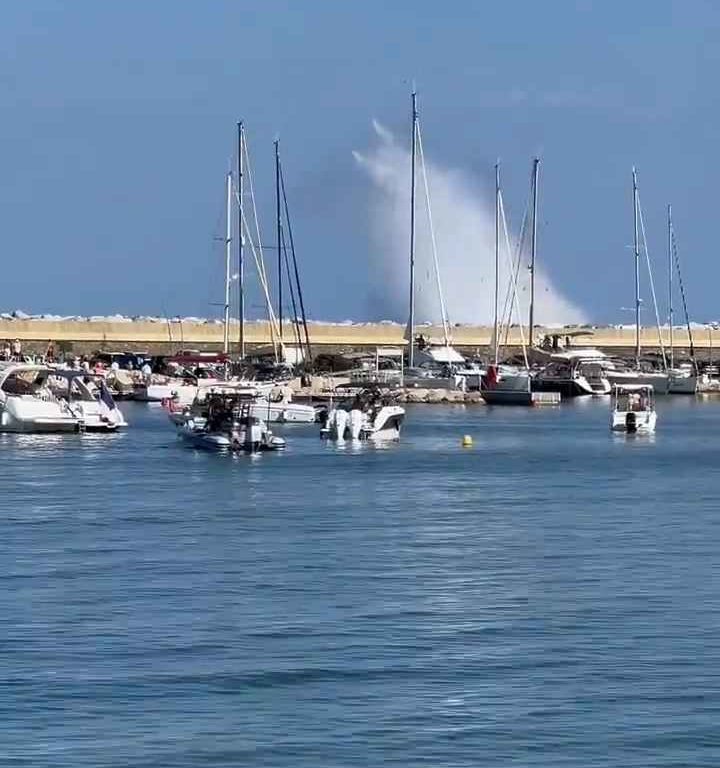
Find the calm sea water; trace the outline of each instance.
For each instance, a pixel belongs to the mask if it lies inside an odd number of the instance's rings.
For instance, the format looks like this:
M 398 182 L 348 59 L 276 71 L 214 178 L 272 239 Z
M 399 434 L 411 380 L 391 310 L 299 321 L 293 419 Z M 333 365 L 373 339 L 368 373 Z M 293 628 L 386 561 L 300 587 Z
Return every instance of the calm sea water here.
M 223 457 L 183 448 L 159 407 L 125 405 L 132 428 L 119 436 L 1 437 L 2 475 L 0 530 L 0 764 L 11 766 L 421 766 L 717 766 L 720 762 L 720 520 L 717 437 L 720 433 L 720 404 L 675 398 L 661 400 L 656 438 L 626 438 L 609 434 L 607 403 L 579 402 L 551 410 L 410 406 L 403 442 L 385 449 L 323 444 L 312 427 L 287 427 L 288 449 L 283 455 Z M 465 433 L 475 437 L 472 450 L 459 447 Z

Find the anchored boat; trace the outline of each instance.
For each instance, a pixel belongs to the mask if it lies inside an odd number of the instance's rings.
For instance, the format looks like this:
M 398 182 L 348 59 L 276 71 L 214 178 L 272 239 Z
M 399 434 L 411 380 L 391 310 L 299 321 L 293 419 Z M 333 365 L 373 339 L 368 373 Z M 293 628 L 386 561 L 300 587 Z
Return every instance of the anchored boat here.
M 389 441 L 398 440 L 406 410 L 397 404 L 392 404 L 388 395 L 375 388 L 360 391 L 351 402 L 330 409 L 325 416 L 321 436 L 329 439 L 341 441 L 347 438 L 354 440 Z
M 178 433 L 183 440 L 195 447 L 215 451 L 239 451 L 250 452 L 275 451 L 285 447 L 285 441 L 281 438 L 274 436 L 263 420 L 251 414 L 252 400 L 239 393 L 226 393 L 210 394 L 208 399 L 206 416 L 195 421 L 192 417 L 178 426 Z

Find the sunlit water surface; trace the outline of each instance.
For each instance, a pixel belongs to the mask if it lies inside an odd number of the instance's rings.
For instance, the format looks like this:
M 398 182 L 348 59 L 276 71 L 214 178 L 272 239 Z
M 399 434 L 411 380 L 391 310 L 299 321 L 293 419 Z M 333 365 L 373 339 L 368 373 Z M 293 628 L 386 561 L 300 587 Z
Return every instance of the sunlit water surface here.
M 548 409 L 410 406 L 402 442 L 383 449 L 322 443 L 314 427 L 287 427 L 285 454 L 225 457 L 195 451 L 180 445 L 161 408 L 125 404 L 131 428 L 116 436 L 0 436 L 3 481 L 0 497 L 0 764 L 16 766 L 387 766 L 716 766 L 720 764 L 720 513 L 718 471 L 720 404 L 675 398 L 660 400 L 657 436 L 633 439 L 609 434 L 607 403 L 590 400 Z M 474 437 L 472 449 L 460 447 L 465 433 Z

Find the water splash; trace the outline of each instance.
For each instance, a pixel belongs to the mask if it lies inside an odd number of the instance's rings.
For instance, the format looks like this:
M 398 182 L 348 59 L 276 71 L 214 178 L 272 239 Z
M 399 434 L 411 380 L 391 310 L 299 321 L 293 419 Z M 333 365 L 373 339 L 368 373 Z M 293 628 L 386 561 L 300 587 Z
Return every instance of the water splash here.
M 468 177 L 460 171 L 443 167 L 426 160 L 434 225 L 436 230 L 443 290 L 451 322 L 488 324 L 493 323 L 494 284 L 494 205 L 475 188 Z M 374 121 L 377 145 L 366 153 L 355 152 L 353 156 L 372 181 L 370 209 L 371 266 L 375 276 L 375 287 L 384 313 L 402 322 L 407 319 L 410 192 L 410 150 L 400 145 L 386 128 Z M 420 176 L 417 189 L 416 244 L 416 323 L 441 321 L 439 297 L 433 272 L 430 235 Z M 536 323 L 548 325 L 583 322 L 582 312 L 557 292 L 544 269 L 538 268 L 536 272 Z M 518 285 L 521 318 L 526 322 L 529 297 L 529 273 L 521 268 Z M 508 281 L 509 271 L 504 262 L 501 266 L 501 310 Z

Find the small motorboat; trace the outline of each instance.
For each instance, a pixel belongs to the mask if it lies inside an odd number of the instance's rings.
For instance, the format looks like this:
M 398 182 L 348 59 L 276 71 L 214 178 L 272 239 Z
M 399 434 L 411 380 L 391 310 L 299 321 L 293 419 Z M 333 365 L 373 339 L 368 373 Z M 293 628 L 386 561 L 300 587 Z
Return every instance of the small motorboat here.
M 624 432 L 628 434 L 650 434 L 655 432 L 657 416 L 655 409 L 654 392 L 652 385 L 646 384 L 629 384 L 621 385 L 617 384 L 613 386 L 611 402 L 611 427 L 613 431 Z
M 398 440 L 405 414 L 405 409 L 398 405 L 392 403 L 388 394 L 383 392 L 379 388 L 373 387 L 359 392 L 351 402 L 330 409 L 325 415 L 321 436 L 333 440 L 341 441 L 347 438 L 354 440 L 387 441 Z
M 178 427 L 178 433 L 183 440 L 197 448 L 216 451 L 231 451 L 256 452 L 280 450 L 286 446 L 284 439 L 274 436 L 263 420 L 252 414 L 252 400 L 239 392 L 222 392 L 208 395 L 206 416 L 197 418 L 197 422 L 192 416 L 181 422 L 175 422 Z

